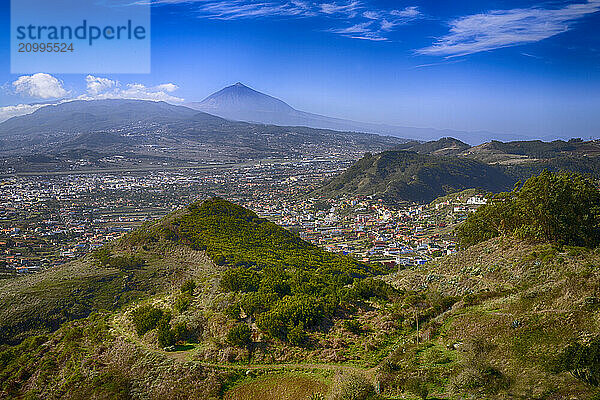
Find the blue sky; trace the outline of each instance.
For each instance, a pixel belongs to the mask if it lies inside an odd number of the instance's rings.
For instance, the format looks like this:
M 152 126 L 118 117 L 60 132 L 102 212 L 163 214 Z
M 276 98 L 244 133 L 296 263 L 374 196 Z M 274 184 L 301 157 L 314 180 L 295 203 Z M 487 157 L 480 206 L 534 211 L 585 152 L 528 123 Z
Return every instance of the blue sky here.
M 22 104 L 78 98 L 128 97 L 170 101 L 176 103 L 199 100 L 224 86 L 240 81 L 254 88 L 282 99 L 297 109 L 343 118 L 400 125 L 520 134 L 536 137 L 557 136 L 600 137 L 600 0 L 576 1 L 408 1 L 342 0 L 338 1 L 278 0 L 160 0 L 152 3 L 152 58 L 150 74 L 62 74 L 10 75 L 9 46 L 9 4 L 2 0 L 0 14 L 0 115 L 8 116 L 31 109 Z

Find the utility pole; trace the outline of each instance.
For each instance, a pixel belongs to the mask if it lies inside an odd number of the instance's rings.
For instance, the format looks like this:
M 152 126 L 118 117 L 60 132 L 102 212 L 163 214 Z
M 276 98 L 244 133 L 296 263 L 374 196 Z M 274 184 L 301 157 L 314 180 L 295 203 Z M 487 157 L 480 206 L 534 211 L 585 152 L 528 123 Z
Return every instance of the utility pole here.
M 417 334 L 416 339 L 418 345 L 419 343 L 419 323 L 418 314 L 418 310 L 415 311 L 416 324 Z

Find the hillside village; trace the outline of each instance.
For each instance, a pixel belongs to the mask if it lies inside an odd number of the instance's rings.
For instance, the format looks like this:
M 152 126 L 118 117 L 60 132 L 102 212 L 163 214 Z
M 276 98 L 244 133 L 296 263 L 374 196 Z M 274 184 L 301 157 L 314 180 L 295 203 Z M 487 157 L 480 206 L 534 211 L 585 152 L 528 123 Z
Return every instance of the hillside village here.
M 465 220 L 468 215 L 486 202 L 484 196 L 473 190 L 469 190 L 428 205 L 409 205 L 402 207 L 386 206 L 382 201 L 366 198 L 357 198 L 333 200 L 312 199 L 301 202 L 280 202 L 272 206 L 264 205 L 258 209 L 259 203 L 248 204 L 249 207 L 280 225 L 299 233 L 301 238 L 323 247 L 328 251 L 350 255 L 359 260 L 367 262 L 378 262 L 391 266 L 399 265 L 408 266 L 423 264 L 431 259 L 456 252 L 456 243 L 451 232 L 454 226 Z

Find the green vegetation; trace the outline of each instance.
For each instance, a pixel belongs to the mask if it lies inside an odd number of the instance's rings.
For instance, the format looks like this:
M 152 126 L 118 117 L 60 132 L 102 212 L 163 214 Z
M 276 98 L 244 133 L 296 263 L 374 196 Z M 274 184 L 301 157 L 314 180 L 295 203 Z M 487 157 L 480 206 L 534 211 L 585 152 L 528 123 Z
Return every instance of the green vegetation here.
M 143 267 L 145 262 L 141 257 L 134 255 L 125 255 L 127 256 L 119 255 L 112 255 L 110 249 L 106 247 L 104 247 L 96 251 L 92 254 L 100 266 L 111 268 L 122 269 L 126 270 L 129 269 L 138 269 Z
M 327 379 L 319 374 L 297 373 L 288 372 L 284 373 L 269 374 L 247 381 L 243 382 L 235 387 L 225 395 L 225 400 L 255 400 L 260 393 L 260 400 L 324 400 L 327 398 L 322 394 L 328 392 L 329 387 L 329 383 Z
M 190 244 L 194 249 L 205 250 L 217 265 L 227 264 L 231 266 L 252 268 L 262 270 L 268 267 L 289 269 L 316 270 L 321 274 L 336 276 L 341 280 L 350 280 L 354 277 L 362 277 L 383 272 L 365 264 L 356 261 L 350 258 L 329 253 L 311 244 L 304 241 L 294 234 L 242 207 L 219 198 L 214 198 L 190 205 L 184 215 L 174 220 L 173 223 L 176 239 Z
M 171 313 L 150 305 L 144 305 L 137 308 L 131 312 L 131 318 L 138 336 L 142 336 L 148 332 L 157 329 L 157 339 L 158 345 L 162 348 L 167 348 L 173 346 L 178 343 L 193 339 L 185 323 L 179 322 L 173 325 L 171 323 L 172 317 Z
M 182 294 L 186 294 L 190 296 L 194 296 L 194 290 L 195 290 L 197 286 L 194 280 L 190 279 L 191 280 L 188 280 L 183 284 L 181 288 L 181 292 Z
M 146 306 L 141 306 L 132 312 L 132 321 L 134 324 L 138 336 L 142 336 L 147 332 L 156 328 L 160 325 L 163 325 L 168 322 L 171 318 L 170 314 L 158 308 L 148 305 Z
M 554 371 L 558 373 L 563 372 L 568 372 L 578 379 L 596 387 L 600 386 L 600 337 L 596 337 L 587 344 L 582 344 L 578 342 L 570 344 L 562 352 L 557 358 L 554 367 Z
M 359 373 L 346 373 L 344 374 L 339 374 L 334 381 L 330 398 L 332 400 L 376 400 L 380 398 L 376 393 L 372 383 L 363 375 Z
M 243 323 L 238 323 L 228 332 L 227 339 L 228 343 L 234 346 L 241 347 L 246 347 L 251 344 L 251 331 L 247 324 Z
M 323 251 L 246 210 L 219 199 L 212 199 L 137 230 L 99 255 L 100 259 L 139 257 L 145 261 L 140 268 L 120 268 L 102 265 L 98 257 L 77 261 L 68 266 L 3 285 L 0 299 L 20 317 L 10 325 L 29 338 L 14 346 L 0 345 L 0 396 L 12 398 L 143 398 L 286 399 L 332 399 L 591 398 L 600 380 L 600 341 L 597 330 L 600 249 L 555 243 L 554 230 L 523 228 L 473 244 L 459 253 L 386 275 L 380 266 L 370 266 Z M 544 174 L 489 205 L 497 209 L 489 215 L 510 215 L 513 206 L 531 207 L 559 230 L 577 223 L 570 244 L 596 232 L 579 211 L 593 209 L 594 196 L 586 177 Z M 63 315 L 52 323 L 63 326 L 52 334 L 31 337 L 31 319 L 21 317 L 35 309 L 41 322 L 49 315 Z M 115 308 L 131 304 L 116 313 L 86 315 L 99 304 Z M 62 323 L 76 316 L 61 314 L 80 302 L 85 306 L 76 322 Z M 136 304 L 133 294 L 146 298 Z M 547 206 L 554 211 L 551 215 L 542 213 Z M 537 239 L 536 245 L 522 237 Z
M 469 217 L 465 223 L 457 228 L 457 235 L 463 248 L 499 236 L 515 235 L 520 238 L 541 241 L 547 241 L 565 245 L 595 247 L 600 243 L 600 191 L 591 179 L 578 174 L 568 173 L 557 174 L 544 172 L 538 176 L 528 179 L 521 187 L 517 187 L 511 192 L 499 194 Z
M 170 323 L 170 319 L 164 319 L 159 321 L 157 338 L 158 344 L 161 348 L 169 348 L 179 343 L 182 343 L 188 340 L 192 339 L 191 334 L 187 327 L 184 323 L 176 323 L 172 328 Z
M 50 399 L 129 399 L 138 397 L 167 399 L 188 398 L 219 398 L 223 383 L 233 374 L 228 372 L 189 367 L 184 364 L 177 363 L 157 353 L 150 353 L 113 336 L 110 330 L 108 314 L 92 314 L 87 318 L 67 323 L 52 335 L 31 337 L 14 346 L 0 348 L 0 398 Z
M 390 203 L 412 202 L 425 203 L 444 195 L 475 187 L 494 192 L 510 189 L 514 185 L 515 179 L 507 175 L 501 168 L 470 159 L 447 156 L 441 157 L 407 151 L 387 151 L 376 155 L 368 154 L 340 175 L 335 177 L 315 193 L 327 197 L 350 195 L 370 195 Z
M 220 288 L 225 292 L 239 293 L 236 304 L 230 305 L 231 315 L 239 315 L 240 311 L 253 318 L 261 330 L 271 336 L 298 345 L 307 342 L 304 330 L 314 328 L 325 318 L 331 317 L 336 309 L 345 301 L 374 297 L 386 298 L 394 291 L 381 281 L 371 279 L 361 284 L 363 278 L 383 273 L 381 266 L 372 266 L 360 263 L 348 257 L 332 254 L 302 240 L 294 234 L 258 216 L 250 211 L 219 198 L 215 198 L 189 206 L 186 214 L 173 221 L 173 233 L 166 236 L 188 243 L 194 248 L 204 250 L 216 264 L 228 266 L 220 278 Z M 355 282 L 351 289 L 346 286 Z

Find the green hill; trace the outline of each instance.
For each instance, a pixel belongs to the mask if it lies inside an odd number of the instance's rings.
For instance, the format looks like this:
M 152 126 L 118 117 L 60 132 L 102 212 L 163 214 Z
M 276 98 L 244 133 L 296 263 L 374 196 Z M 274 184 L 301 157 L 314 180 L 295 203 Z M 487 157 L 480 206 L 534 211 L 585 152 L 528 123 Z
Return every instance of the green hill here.
M 412 151 L 422 154 L 428 154 L 440 156 L 451 156 L 458 155 L 471 148 L 471 146 L 457 139 L 449 137 L 445 137 L 438 140 L 414 144 L 409 143 L 399 146 L 398 149 Z
M 219 277 L 222 271 L 230 267 L 254 269 L 258 272 L 270 268 L 311 273 L 332 278 L 341 284 L 350 282 L 354 279 L 382 273 L 382 269 L 327 252 L 301 239 L 297 236 L 241 207 L 220 199 L 211 199 L 190 206 L 154 223 L 142 227 L 102 250 L 78 260 L 35 275 L 0 281 L 0 343 L 15 343 L 32 334 L 53 331 L 66 321 L 85 317 L 94 311 L 117 309 L 137 299 L 169 289 L 190 278 Z
M 30 396 L 44 398 L 81 398 L 85 393 L 94 398 L 130 398 L 133 392 L 152 398 L 180 398 L 189 394 L 193 398 L 219 398 L 230 379 L 241 379 L 234 366 L 227 366 L 224 371 L 216 365 L 249 358 L 261 363 L 299 360 L 298 353 L 310 348 L 316 364 L 331 360 L 328 332 L 363 309 L 362 302 L 372 297 L 386 301 L 394 291 L 385 283 L 368 278 L 386 272 L 382 267 L 360 263 L 350 258 L 326 252 L 282 228 L 241 207 L 220 199 L 211 199 L 189 206 L 127 235 L 118 241 L 80 260 L 31 276 L 4 281 L 1 292 L 0 395 L 11 397 Z M 181 364 L 179 354 L 194 354 L 197 364 Z M 180 351 L 166 352 L 162 349 L 188 342 Z M 251 348 L 252 334 L 261 338 Z M 204 368 L 202 359 L 216 366 Z
M 374 155 L 368 154 L 340 175 L 335 177 L 314 193 L 329 197 L 348 195 L 370 196 L 383 199 L 389 203 L 412 202 L 424 203 L 429 202 L 440 196 L 470 188 L 481 188 L 487 191 L 497 192 L 510 189 L 516 181 L 504 173 L 501 169 L 473 160 L 455 157 L 441 157 L 405 151 L 388 151 Z

